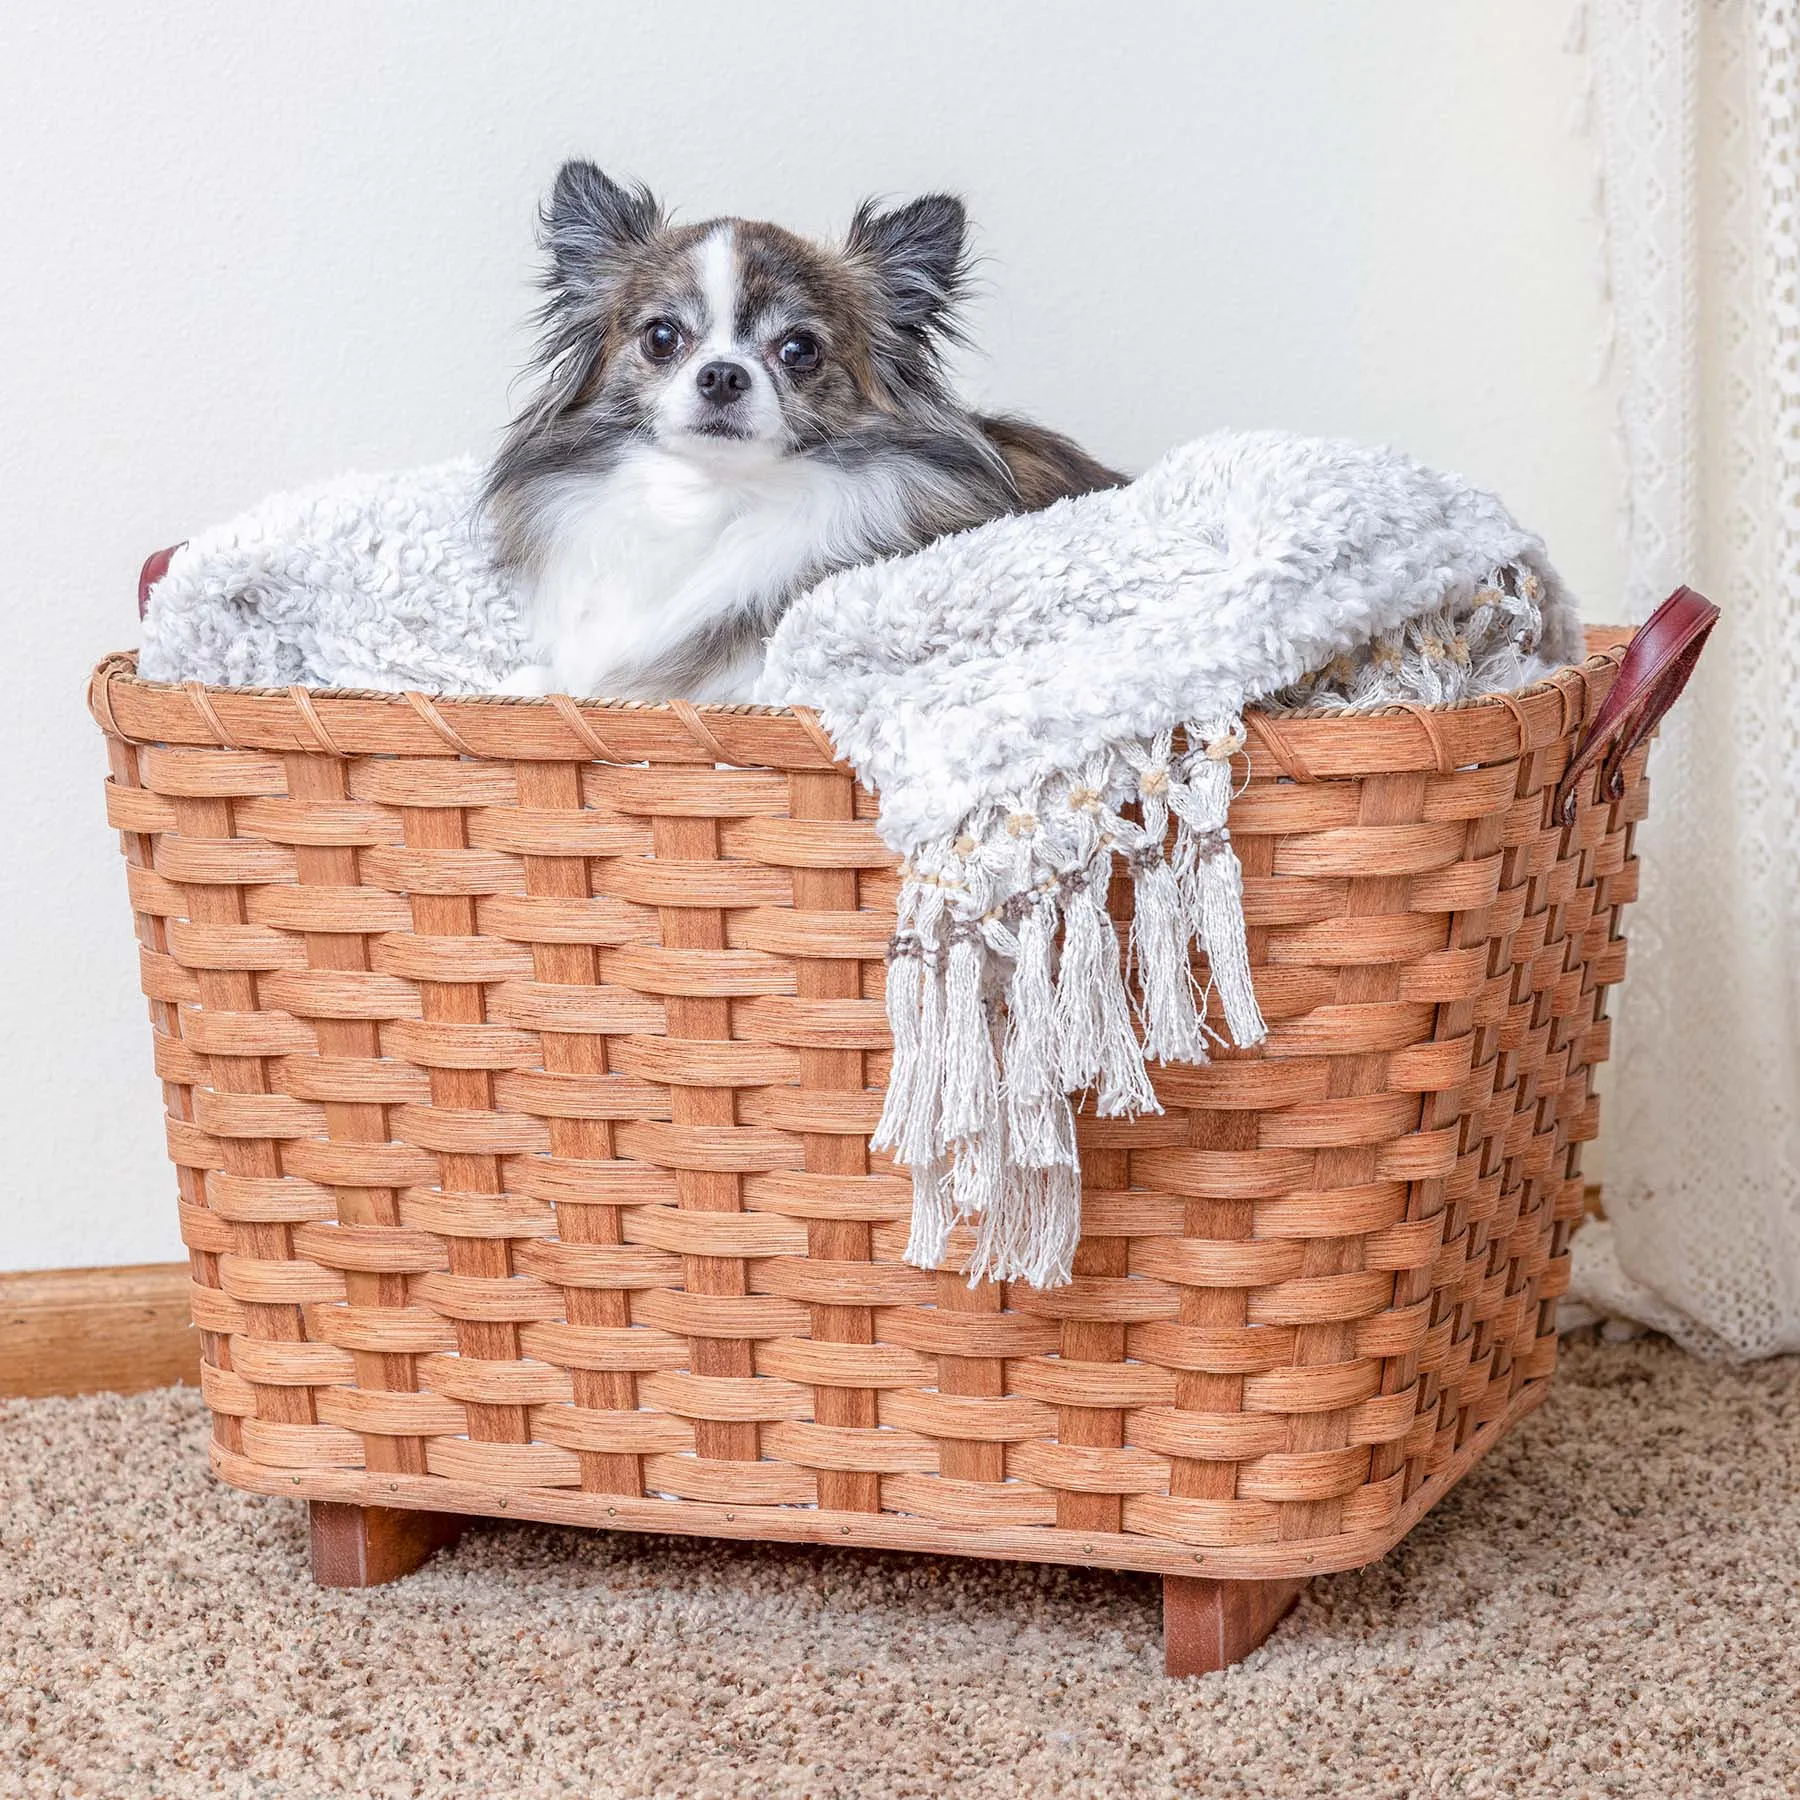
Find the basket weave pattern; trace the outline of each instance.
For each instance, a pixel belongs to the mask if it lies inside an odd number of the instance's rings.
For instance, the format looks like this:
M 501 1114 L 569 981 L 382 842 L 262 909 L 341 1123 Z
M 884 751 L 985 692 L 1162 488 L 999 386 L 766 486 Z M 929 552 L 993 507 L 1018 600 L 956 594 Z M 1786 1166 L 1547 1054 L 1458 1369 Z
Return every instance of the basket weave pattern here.
M 1573 826 L 1552 822 L 1551 792 L 1617 665 L 1608 655 L 1509 702 L 1351 720 L 1257 721 L 1233 828 L 1267 1045 L 1153 1073 L 1163 1115 L 1081 1122 L 1085 1230 L 1072 1285 L 1044 1293 L 907 1267 L 908 1178 L 868 1148 L 888 1059 L 881 985 L 898 879 L 860 792 L 809 719 L 789 713 L 167 688 L 138 680 L 127 657 L 100 666 L 91 697 L 109 738 L 108 816 L 123 835 L 221 1473 L 261 1492 L 653 1529 L 868 1544 L 1228 1576 L 1313 1573 L 1378 1556 L 1544 1391 L 1581 1189 L 1578 1148 L 1597 1128 L 1590 1072 L 1607 1054 L 1604 992 L 1624 971 L 1618 912 L 1636 889 L 1629 837 L 1648 800 L 1638 750 L 1618 801 L 1584 793 Z

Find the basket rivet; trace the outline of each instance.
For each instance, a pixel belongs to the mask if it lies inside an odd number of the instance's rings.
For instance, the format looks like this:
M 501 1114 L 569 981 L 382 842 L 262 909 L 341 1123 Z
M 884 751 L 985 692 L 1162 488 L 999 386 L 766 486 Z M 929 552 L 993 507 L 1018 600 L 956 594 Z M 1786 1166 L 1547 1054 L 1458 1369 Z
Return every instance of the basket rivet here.
M 609 1506 L 608 1510 L 608 1517 L 617 1517 L 617 1510 L 616 1506 Z
M 292 1483 L 296 1485 L 300 1484 L 302 1477 L 298 1474 L 293 1474 L 291 1478 Z
M 398 1492 L 398 1486 L 397 1482 L 391 1482 L 387 1484 L 391 1492 Z
M 499 1507 L 506 1508 L 508 1504 L 508 1500 L 503 1497 L 498 1500 Z
M 1311 1564 L 1315 1562 L 1315 1556 L 1311 1554 L 1307 1554 L 1304 1559 L 1307 1564 Z
M 1194 1553 L 1193 1560 L 1197 1563 L 1203 1563 L 1206 1557 L 1201 1553 Z
M 736 1518 L 735 1512 L 727 1511 L 724 1516 L 727 1522 L 734 1522 Z
M 839 1527 L 841 1535 L 850 1535 L 852 1528 L 846 1524 Z
M 1084 1542 L 1081 1547 L 1084 1554 L 1092 1554 L 1094 1550 L 1094 1545 L 1090 1542 Z

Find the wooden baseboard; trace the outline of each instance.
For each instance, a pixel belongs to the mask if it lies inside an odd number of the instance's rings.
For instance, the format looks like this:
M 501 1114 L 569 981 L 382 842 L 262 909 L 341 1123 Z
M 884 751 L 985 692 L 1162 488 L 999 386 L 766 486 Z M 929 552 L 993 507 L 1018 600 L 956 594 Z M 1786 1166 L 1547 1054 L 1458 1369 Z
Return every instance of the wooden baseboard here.
M 199 1383 L 199 1338 L 191 1323 L 188 1298 L 189 1266 L 183 1262 L 122 1267 L 0 1274 L 0 1397 L 36 1397 L 106 1392 L 132 1393 L 177 1383 Z

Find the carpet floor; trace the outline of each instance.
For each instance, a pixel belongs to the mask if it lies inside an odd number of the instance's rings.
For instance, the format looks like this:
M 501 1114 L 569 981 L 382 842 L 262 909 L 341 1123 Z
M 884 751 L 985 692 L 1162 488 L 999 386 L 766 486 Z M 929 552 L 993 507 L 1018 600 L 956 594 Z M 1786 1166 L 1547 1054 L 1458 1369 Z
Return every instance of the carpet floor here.
M 403 1585 L 329 1594 L 309 1584 L 303 1507 L 227 1491 L 204 1471 L 205 1421 L 193 1391 L 0 1404 L 0 1794 L 78 1800 L 182 1800 L 189 1796 L 498 1796 L 714 1800 L 910 1796 L 1530 1796 L 1759 1797 L 1800 1793 L 1800 1358 L 1735 1369 L 1693 1362 L 1660 1341 L 1569 1344 L 1553 1396 L 1379 1566 L 1316 1581 L 1264 1649 L 1226 1674 L 1173 1684 L 1160 1674 L 1159 1585 L 1146 1577 L 847 1551 L 828 1552 L 520 1526 L 481 1526 Z

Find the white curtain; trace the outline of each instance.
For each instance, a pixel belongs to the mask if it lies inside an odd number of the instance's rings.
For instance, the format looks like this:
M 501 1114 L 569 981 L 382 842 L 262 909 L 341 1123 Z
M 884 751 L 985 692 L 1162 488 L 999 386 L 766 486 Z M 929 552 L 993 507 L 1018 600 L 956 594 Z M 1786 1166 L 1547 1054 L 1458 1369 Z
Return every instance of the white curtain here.
M 1599 136 L 1630 507 L 1630 608 L 1637 619 L 1684 580 L 1708 593 L 1725 611 L 1698 672 L 1651 759 L 1652 817 L 1639 830 L 1642 896 L 1628 914 L 1630 969 L 1620 995 L 1605 1167 L 1606 1226 L 1584 1228 L 1575 1241 L 1576 1297 L 1603 1311 L 1654 1326 L 1704 1354 L 1750 1357 L 1800 1349 L 1800 215 L 1800 8 L 1787 0 L 1591 0 L 1584 17 Z

